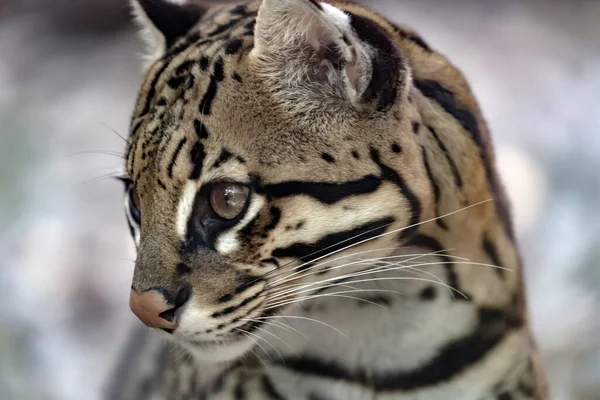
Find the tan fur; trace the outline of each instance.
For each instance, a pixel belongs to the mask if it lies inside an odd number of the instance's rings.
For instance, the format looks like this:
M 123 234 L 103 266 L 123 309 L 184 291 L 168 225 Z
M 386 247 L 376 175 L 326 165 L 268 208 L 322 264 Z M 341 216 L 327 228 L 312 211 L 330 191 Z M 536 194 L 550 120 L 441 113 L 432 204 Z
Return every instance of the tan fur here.
M 304 62 L 305 50 L 272 48 L 283 53 L 272 54 L 267 40 L 253 50 L 253 37 L 243 36 L 243 48 L 238 54 L 226 55 L 219 35 L 202 45 L 190 45 L 172 59 L 161 59 L 149 68 L 134 114 L 126 169 L 141 199 L 142 233 L 132 286 L 140 292 L 155 287 L 174 288 L 179 281 L 173 269 L 181 262 L 191 266 L 192 272 L 185 280 L 193 287 L 193 304 L 200 314 L 219 311 L 218 299 L 234 291 L 248 276 L 256 278 L 274 269 L 259 262 L 270 257 L 273 250 L 299 243 L 314 243 L 326 235 L 355 228 L 375 219 L 393 215 L 395 219 L 388 231 L 411 225 L 411 208 L 408 200 L 390 180 L 383 180 L 376 192 L 347 198 L 333 204 L 323 204 L 306 195 L 271 199 L 260 193 L 253 194 L 265 204 L 245 226 L 237 227 L 233 236 L 251 233 L 229 254 L 203 250 L 190 255 L 181 255 L 181 241 L 174 223 L 185 186 L 192 184 L 197 191 L 210 182 L 226 179 L 249 184 L 254 176 L 262 186 L 286 181 L 345 182 L 383 174 L 372 155 L 372 147 L 378 151 L 381 163 L 402 177 L 421 205 L 420 223 L 453 212 L 443 219 L 447 229 L 433 222 L 421 224 L 415 234 L 433 238 L 455 254 L 481 264 L 495 263 L 481 246 L 484 239 L 494 244 L 501 266 L 509 270 L 501 275 L 492 268 L 465 262 L 455 267 L 460 287 L 470 295 L 470 307 L 501 309 L 510 318 L 524 322 L 509 332 L 496 351 L 515 355 L 513 367 L 520 372 L 523 360 L 531 359 L 537 375 L 530 378 L 538 399 L 548 398 L 528 323 L 521 263 L 518 249 L 498 208 L 508 206 L 501 185 L 490 181 L 480 150 L 488 160 L 492 178 L 496 178 L 492 142 L 482 114 L 464 76 L 444 57 L 415 43 L 413 31 L 395 26 L 381 16 L 351 2 L 331 2 L 336 7 L 375 22 L 387 33 L 403 58 L 396 101 L 386 112 L 375 111 L 374 103 L 361 103 L 360 94 L 367 86 L 360 82 L 356 93 L 348 90 L 350 83 L 370 78 L 371 70 L 360 65 L 373 49 L 348 33 L 348 53 L 358 57 L 358 78 L 347 80 L 344 70 L 327 69 L 325 83 L 310 79 L 310 65 L 304 70 L 294 67 Z M 474 116 L 483 141 L 481 150 L 470 135 L 454 117 L 416 87 L 417 80 L 434 80 L 452 93 L 456 106 Z M 205 72 L 196 65 L 189 72 L 195 83 L 185 89 L 169 87 L 168 82 L 182 62 L 207 56 L 210 62 Z M 193 168 L 189 152 L 198 140 L 193 121 L 200 121 L 208 131 L 208 138 L 201 141 L 205 155 L 202 174 L 196 182 L 187 182 Z M 219 84 L 210 115 L 200 115 L 198 107 L 209 87 L 217 59 L 222 58 L 224 79 Z M 333 258 L 359 251 L 408 246 L 411 238 L 400 241 L 395 233 L 329 257 Z M 202 20 L 197 29 L 208 33 L 236 17 L 224 11 Z M 463 372 L 466 380 L 472 374 L 482 381 L 497 379 L 486 374 L 487 369 L 507 375 L 511 370 L 491 361 L 479 370 Z M 223 149 L 243 158 L 244 162 L 230 161 L 212 170 Z M 280 221 L 271 231 L 263 232 L 272 219 L 270 206 L 281 210 Z M 455 162 L 463 182 L 462 189 L 457 188 L 447 155 Z M 426 285 L 410 282 L 402 288 L 415 297 Z M 318 25 L 322 17 L 307 4 L 305 16 Z M 440 191 L 440 203 L 436 205 L 429 173 L 433 174 Z M 183 137 L 186 141 L 176 162 L 170 166 L 174 152 Z M 244 30 L 242 22 L 226 34 L 237 38 Z M 397 250 L 398 255 L 425 251 L 417 247 Z M 262 297 L 253 302 L 260 311 L 268 305 Z M 316 282 L 317 276 L 304 276 L 295 282 Z M 261 2 L 251 2 L 247 10 L 257 11 Z M 392 251 L 371 252 L 373 257 L 390 255 Z M 414 122 L 421 124 L 419 134 L 411 132 Z M 333 156 L 335 163 L 324 161 L 323 152 Z M 221 323 L 209 321 L 205 327 L 214 329 Z M 429 161 L 430 172 L 423 163 L 423 153 Z M 269 31 L 265 36 L 272 40 L 278 34 Z M 402 150 L 397 153 L 389 150 L 398 144 Z M 263 28 L 258 14 L 257 31 Z M 351 55 L 344 66 L 353 65 Z M 336 46 L 346 46 L 338 37 Z M 424 258 L 435 263 L 435 255 Z M 299 28 L 293 26 L 289 32 L 297 33 Z M 295 261 L 283 258 L 281 264 Z M 242 83 L 232 78 L 236 73 Z M 480 203 L 457 213 L 464 207 Z M 424 267 L 436 273 L 439 269 Z

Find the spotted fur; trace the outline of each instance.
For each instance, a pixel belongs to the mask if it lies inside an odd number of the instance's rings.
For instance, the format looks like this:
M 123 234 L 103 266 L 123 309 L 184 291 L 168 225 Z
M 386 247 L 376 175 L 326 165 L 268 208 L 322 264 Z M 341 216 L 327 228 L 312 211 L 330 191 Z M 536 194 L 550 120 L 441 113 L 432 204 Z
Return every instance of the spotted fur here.
M 135 335 L 107 398 L 114 399 L 460 399 L 465 400 L 548 399 L 527 317 L 521 262 L 502 185 L 495 171 L 492 142 L 482 115 L 462 73 L 417 34 L 353 3 L 306 0 L 269 0 L 214 7 L 175 4 L 164 0 L 136 0 L 137 16 L 155 36 L 159 54 L 147 71 L 133 116 L 126 160 L 126 208 L 138 252 L 132 287 L 138 293 L 157 290 L 169 305 L 179 302 L 172 293 L 183 284 L 191 293 L 176 320 L 176 328 L 161 334 L 169 339 L 163 345 L 146 329 Z M 249 188 L 250 198 L 237 218 L 199 223 L 198 204 L 216 182 L 236 182 Z

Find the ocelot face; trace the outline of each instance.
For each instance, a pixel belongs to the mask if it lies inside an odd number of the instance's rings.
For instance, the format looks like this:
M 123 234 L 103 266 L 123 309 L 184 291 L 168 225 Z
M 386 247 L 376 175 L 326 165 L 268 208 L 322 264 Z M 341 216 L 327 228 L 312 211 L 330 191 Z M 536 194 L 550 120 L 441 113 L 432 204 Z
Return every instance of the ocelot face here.
M 199 25 L 200 10 L 169 4 L 157 18 L 154 8 L 161 2 L 139 1 L 138 12 L 161 33 L 164 53 L 149 70 L 136 107 L 128 150 L 125 207 L 138 252 L 131 293 L 131 309 L 146 325 L 163 330 L 210 360 L 233 359 L 251 348 L 256 330 L 276 315 L 298 305 L 321 287 L 372 267 L 375 259 L 389 254 L 409 237 L 425 211 L 431 208 L 431 193 L 410 121 L 402 112 L 409 102 L 410 75 L 405 60 L 381 27 L 359 15 L 352 16 L 331 6 L 307 0 L 291 1 L 266 0 L 262 4 L 252 3 L 209 14 Z M 168 23 L 178 19 L 177 30 Z

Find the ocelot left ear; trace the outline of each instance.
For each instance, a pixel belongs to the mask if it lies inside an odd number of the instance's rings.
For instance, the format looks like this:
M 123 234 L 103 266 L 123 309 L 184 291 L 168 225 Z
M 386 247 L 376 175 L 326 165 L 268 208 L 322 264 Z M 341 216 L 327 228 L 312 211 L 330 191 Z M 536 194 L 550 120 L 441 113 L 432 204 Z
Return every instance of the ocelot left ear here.
M 150 54 L 148 56 L 151 62 L 156 60 L 166 53 L 167 49 L 173 45 L 178 39 L 186 35 L 194 25 L 198 23 L 206 11 L 206 8 L 198 4 L 190 2 L 176 3 L 172 0 L 130 0 L 135 18 L 142 28 L 143 37 L 150 48 Z

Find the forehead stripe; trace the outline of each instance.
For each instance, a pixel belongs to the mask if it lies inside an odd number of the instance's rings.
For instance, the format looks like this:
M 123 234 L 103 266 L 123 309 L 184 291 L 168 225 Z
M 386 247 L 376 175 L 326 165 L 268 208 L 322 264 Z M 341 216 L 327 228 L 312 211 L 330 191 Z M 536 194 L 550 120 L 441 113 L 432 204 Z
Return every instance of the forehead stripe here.
M 210 82 L 207 90 L 203 98 L 200 103 L 199 108 L 199 112 L 204 115 L 210 115 L 211 111 L 212 103 L 217 94 L 218 84 L 220 82 L 224 79 L 224 66 L 223 61 L 220 57 L 215 63 L 213 73 L 210 79 Z
M 267 195 L 274 198 L 278 198 L 301 195 L 307 195 L 321 202 L 329 205 L 334 204 L 346 198 L 353 196 L 371 193 L 377 190 L 381 183 L 381 179 L 373 175 L 368 175 L 360 179 L 341 183 L 333 182 L 290 181 L 273 184 L 268 184 L 264 186 L 264 190 Z

